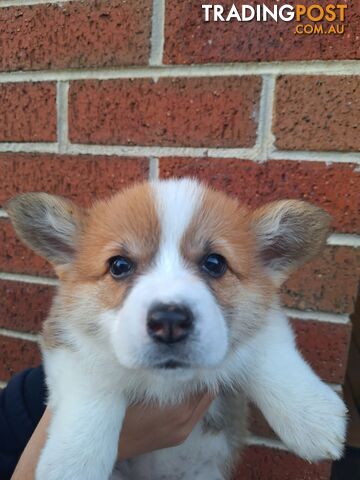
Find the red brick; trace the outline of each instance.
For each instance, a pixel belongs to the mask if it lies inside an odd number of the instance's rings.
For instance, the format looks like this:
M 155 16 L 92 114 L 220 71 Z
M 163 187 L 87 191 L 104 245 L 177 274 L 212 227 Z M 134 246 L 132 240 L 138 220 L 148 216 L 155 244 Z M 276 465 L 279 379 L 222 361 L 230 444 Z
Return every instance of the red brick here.
M 237 197 L 243 203 L 252 207 L 256 207 L 267 202 L 283 198 L 293 198 L 306 200 L 325 208 L 334 218 L 333 226 L 337 231 L 351 233 L 360 233 L 360 198 L 359 194 L 360 172 L 357 164 L 335 164 L 327 165 L 322 162 L 269 161 L 264 163 L 233 159 L 201 158 L 174 158 L 161 158 L 160 165 L 160 174 L 162 178 L 185 176 L 195 176 L 228 193 Z
M 311 464 L 303 460 L 288 452 L 261 446 L 251 446 L 246 449 L 243 455 L 237 473 L 233 476 L 234 480 L 315 480 L 329 480 L 331 467 L 331 462 L 326 461 L 315 464 Z
M 324 380 L 329 383 L 340 384 L 344 382 L 347 363 L 347 359 L 351 333 L 351 324 L 339 324 L 309 320 L 291 319 L 296 336 L 297 344 L 304 357 L 309 363 L 317 374 Z
M 88 143 L 138 145 L 182 146 L 197 147 L 205 146 L 214 147 L 252 147 L 256 140 L 257 123 L 255 119 L 258 115 L 261 81 L 259 77 L 215 77 L 211 78 L 162 78 L 156 82 L 150 79 L 93 81 L 79 81 L 71 83 L 69 97 L 70 140 L 75 143 Z
M 136 181 L 142 180 L 148 176 L 148 160 L 144 158 L 135 158 L 108 156 L 94 156 L 80 155 L 76 156 L 39 154 L 9 154 L 0 154 L 0 205 L 4 205 L 7 200 L 16 194 L 31 191 L 44 191 L 54 194 L 62 195 L 87 205 L 96 199 L 108 196 Z
M 98 0 L 94 2 L 70 2 L 62 4 L 22 6 L 0 9 L 0 41 L 1 47 L 0 70 L 25 70 L 98 67 L 107 67 L 125 65 L 146 64 L 149 58 L 151 22 L 151 0 Z
M 52 297 L 54 293 L 54 287 L 43 285 L 30 283 L 11 281 L 0 281 L 0 297 L 2 300 L 0 304 L 0 328 L 29 332 L 38 332 L 49 311 Z
M 5 142 L 47 142 L 56 141 L 56 93 L 55 84 L 46 82 L 30 83 L 16 83 L 0 84 L 0 141 Z
M 7 381 L 16 373 L 26 368 L 37 366 L 41 362 L 41 358 L 38 346 L 35 342 L 0 335 L 0 381 Z
M 240 23 L 236 21 L 226 22 L 205 22 L 201 3 L 195 0 L 181 2 L 174 0 L 168 0 L 166 5 L 165 46 L 164 62 L 182 64 L 200 63 L 249 62 L 289 60 L 321 60 L 360 59 L 360 52 L 358 42 L 360 15 L 359 3 L 355 0 L 343 0 L 340 4 L 349 4 L 346 14 L 346 25 L 344 35 L 295 35 L 296 22 L 275 22 L 270 20 L 265 23 L 252 21 Z M 231 0 L 222 0 L 221 5 L 229 7 L 235 2 Z M 301 0 L 302 4 L 314 4 L 314 0 Z M 253 0 L 247 0 L 246 4 L 252 5 L 260 3 Z M 275 5 L 274 1 L 260 2 L 270 6 Z M 297 2 L 290 1 L 285 3 L 293 4 Z M 235 4 L 239 7 L 243 2 Z
M 284 285 L 282 289 L 282 297 L 286 306 L 303 310 L 306 309 L 337 313 L 353 313 L 355 306 L 355 302 L 358 292 L 358 286 L 360 275 L 360 249 L 348 247 L 329 246 L 324 249 L 322 254 L 296 271 Z
M 276 145 L 278 149 L 292 150 L 337 151 L 360 151 L 360 76 L 345 77 L 337 76 L 283 76 L 278 79 L 276 89 L 276 100 L 274 124 L 273 128 L 276 139 Z
M 274 432 L 259 409 L 255 405 L 251 404 L 249 406 L 248 419 L 248 423 L 247 427 L 250 434 L 264 438 L 278 439 L 277 435 Z
M 50 264 L 34 253 L 18 239 L 9 220 L 4 218 L 0 218 L 0 271 L 4 271 L 13 273 L 17 273 L 37 275 L 54 276 L 54 272 Z

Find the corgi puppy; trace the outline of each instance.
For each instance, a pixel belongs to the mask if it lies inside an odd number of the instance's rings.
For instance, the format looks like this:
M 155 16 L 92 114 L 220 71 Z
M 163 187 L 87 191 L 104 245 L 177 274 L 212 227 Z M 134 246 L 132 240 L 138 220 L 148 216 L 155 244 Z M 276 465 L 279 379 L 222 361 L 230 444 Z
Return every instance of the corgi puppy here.
M 337 459 L 342 455 L 346 426 L 346 408 L 337 394 L 318 378 L 297 350 L 292 330 L 279 305 L 278 290 L 291 271 L 321 251 L 327 237 L 329 217 L 324 211 L 303 201 L 287 200 L 274 202 L 252 211 L 240 206 L 238 202 L 191 179 L 182 179 L 138 184 L 84 210 L 65 198 L 41 193 L 22 194 L 8 202 L 6 209 L 18 235 L 26 244 L 53 264 L 59 283 L 50 313 L 43 327 L 41 344 L 53 417 L 36 473 L 36 480 L 106 480 L 110 478 L 141 480 L 223 480 L 231 478 L 232 468 L 245 439 L 246 397 L 256 404 L 287 448 L 306 460 Z M 127 404 L 140 401 L 175 404 L 193 393 L 207 390 L 218 393 L 207 414 L 183 444 L 143 455 L 116 465 L 118 441 Z

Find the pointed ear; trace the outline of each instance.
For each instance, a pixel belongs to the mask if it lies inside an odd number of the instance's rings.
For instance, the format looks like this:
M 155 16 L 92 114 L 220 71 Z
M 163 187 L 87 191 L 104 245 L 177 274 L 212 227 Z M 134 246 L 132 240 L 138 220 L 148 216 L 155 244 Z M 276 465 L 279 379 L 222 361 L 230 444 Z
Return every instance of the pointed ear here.
M 331 217 L 323 210 L 304 201 L 290 200 L 285 200 L 268 204 L 256 210 L 251 217 L 251 222 L 256 236 L 258 252 L 262 262 L 269 271 L 275 282 L 279 285 L 284 281 L 291 271 L 320 252 L 326 241 Z
M 32 249 L 55 265 L 64 265 L 71 262 L 75 254 L 77 237 L 80 230 L 84 211 L 72 202 L 64 198 L 43 193 L 30 193 L 20 195 L 12 199 L 5 205 L 5 209 L 8 213 L 15 230 L 20 239 Z

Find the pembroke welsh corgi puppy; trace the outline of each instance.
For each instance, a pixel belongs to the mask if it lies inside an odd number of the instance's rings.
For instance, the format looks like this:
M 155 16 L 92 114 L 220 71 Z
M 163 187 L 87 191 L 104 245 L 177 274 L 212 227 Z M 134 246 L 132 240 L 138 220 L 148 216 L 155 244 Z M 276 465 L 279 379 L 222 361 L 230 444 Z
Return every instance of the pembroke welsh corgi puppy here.
M 24 242 L 52 263 L 60 281 L 50 313 L 44 325 L 41 343 L 53 418 L 36 473 L 37 480 L 106 480 L 110 478 L 142 480 L 222 480 L 231 478 L 231 469 L 245 440 L 246 396 L 258 406 L 271 426 L 289 450 L 310 461 L 341 457 L 346 427 L 346 407 L 336 393 L 319 379 L 297 350 L 291 328 L 279 306 L 278 288 L 290 272 L 320 251 L 327 237 L 329 217 L 324 211 L 303 201 L 289 200 L 273 202 L 251 212 L 232 199 L 191 179 L 182 179 L 138 184 L 84 210 L 65 198 L 40 193 L 23 194 L 11 200 L 6 208 L 17 233 Z M 128 402 L 146 401 L 167 404 L 179 402 L 192 393 L 205 390 L 219 392 L 206 415 L 183 444 L 137 457 L 114 467 L 120 430 Z

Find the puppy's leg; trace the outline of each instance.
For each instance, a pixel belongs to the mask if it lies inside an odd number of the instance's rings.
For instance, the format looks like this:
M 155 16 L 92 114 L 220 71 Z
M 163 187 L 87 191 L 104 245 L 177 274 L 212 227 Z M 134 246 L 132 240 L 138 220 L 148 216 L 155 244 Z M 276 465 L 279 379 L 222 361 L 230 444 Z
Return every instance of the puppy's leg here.
M 49 384 L 50 390 L 50 401 L 49 405 L 52 410 L 52 418 L 49 429 L 48 438 L 40 458 L 36 473 L 36 480 L 109 480 L 116 459 L 120 431 L 126 408 L 125 400 L 119 395 L 102 388 L 97 379 L 87 373 L 82 372 L 78 365 L 74 364 L 73 368 L 69 371 L 69 360 L 57 379 L 50 377 L 59 372 L 57 368 L 50 372 Z M 56 386 L 56 390 L 52 390 L 52 380 Z
M 269 323 L 251 342 L 243 352 L 243 358 L 244 390 L 260 409 L 273 429 L 288 447 L 298 455 L 310 461 L 316 461 L 326 458 L 338 459 L 342 455 L 346 429 L 346 407 L 337 394 L 328 386 L 320 380 L 301 356 L 296 347 L 293 334 L 286 317 L 281 314 L 276 314 L 271 318 Z

